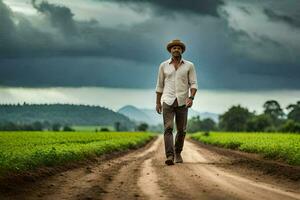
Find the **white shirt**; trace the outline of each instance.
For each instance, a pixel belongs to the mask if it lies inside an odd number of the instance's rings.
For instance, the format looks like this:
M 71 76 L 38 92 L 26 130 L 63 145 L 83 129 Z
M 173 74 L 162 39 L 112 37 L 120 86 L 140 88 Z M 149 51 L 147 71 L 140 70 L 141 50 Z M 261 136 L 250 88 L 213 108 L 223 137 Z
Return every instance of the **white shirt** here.
M 172 57 L 161 63 L 159 67 L 156 88 L 156 92 L 163 93 L 161 100 L 171 106 L 177 97 L 178 103 L 178 107 L 186 104 L 186 100 L 189 96 L 189 88 L 193 88 L 198 89 L 197 78 L 195 68 L 193 63 L 182 58 L 179 66 L 176 71 L 174 64 L 170 62 L 172 62 Z

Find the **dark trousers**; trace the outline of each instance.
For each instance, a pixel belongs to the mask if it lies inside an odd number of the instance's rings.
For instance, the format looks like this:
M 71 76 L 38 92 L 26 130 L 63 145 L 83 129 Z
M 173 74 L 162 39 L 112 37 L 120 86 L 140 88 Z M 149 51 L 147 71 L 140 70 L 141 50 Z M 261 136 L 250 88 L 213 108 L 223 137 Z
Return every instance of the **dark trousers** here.
M 174 156 L 174 152 L 179 153 L 182 151 L 184 143 L 184 139 L 186 134 L 187 120 L 188 112 L 188 108 L 185 107 L 185 105 L 178 107 L 178 103 L 176 98 L 174 102 L 171 106 L 163 102 L 162 111 L 163 115 L 164 129 L 164 135 L 165 153 L 166 157 L 170 156 L 170 155 Z M 174 147 L 173 140 L 173 136 L 174 116 L 175 118 L 177 133 L 175 139 L 175 145 Z

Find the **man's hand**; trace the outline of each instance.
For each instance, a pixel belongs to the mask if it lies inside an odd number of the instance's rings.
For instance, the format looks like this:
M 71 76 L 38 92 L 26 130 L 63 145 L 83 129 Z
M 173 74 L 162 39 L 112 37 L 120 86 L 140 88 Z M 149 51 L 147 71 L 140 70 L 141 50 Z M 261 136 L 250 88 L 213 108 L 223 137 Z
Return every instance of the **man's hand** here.
M 193 100 L 189 98 L 187 98 L 186 101 L 186 107 L 190 108 L 190 106 L 191 108 L 193 104 Z
M 156 110 L 158 114 L 161 114 L 162 110 L 162 106 L 161 103 L 157 103 L 156 106 Z

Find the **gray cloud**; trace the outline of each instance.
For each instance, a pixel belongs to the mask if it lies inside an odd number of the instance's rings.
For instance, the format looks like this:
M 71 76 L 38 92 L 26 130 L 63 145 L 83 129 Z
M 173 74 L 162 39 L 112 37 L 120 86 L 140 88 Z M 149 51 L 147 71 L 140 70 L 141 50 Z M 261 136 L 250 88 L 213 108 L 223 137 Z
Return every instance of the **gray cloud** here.
M 176 13 L 190 14 L 199 15 L 207 15 L 215 17 L 220 17 L 219 13 L 218 12 L 218 8 L 224 4 L 225 3 L 221 0 L 187 0 L 185 1 L 161 0 L 113 0 L 97 0 L 100 1 L 107 1 L 111 2 L 113 1 L 118 3 L 127 5 L 131 6 L 137 10 L 143 11 L 146 6 L 149 5 L 151 6 L 153 10 L 155 15 L 164 16 L 171 16 Z
M 156 74 L 155 70 L 147 65 L 137 62 L 113 58 L 79 57 L 60 57 L 58 58 L 23 58 L 18 60 L 12 59 L 4 59 L 0 60 L 0 85 L 32 87 L 66 86 L 78 87 L 83 86 L 98 86 L 134 88 L 144 88 L 146 87 L 151 88 L 153 84 Z M 147 79 L 141 74 L 145 74 L 152 78 Z M 133 80 L 133 75 L 135 75 Z
M 180 11 L 177 6 L 169 8 L 165 2 L 160 4 L 154 0 L 153 6 L 154 12 L 167 13 L 172 9 L 172 15 L 181 16 L 171 20 L 161 15 L 154 16 L 150 19 L 140 23 L 127 26 L 105 27 L 99 22 L 94 20 L 86 21 L 79 21 L 69 7 L 46 2 L 32 2 L 34 6 L 39 12 L 39 23 L 35 23 L 27 17 L 13 12 L 0 0 L 0 38 L 4 43 L 0 42 L 0 85 L 23 86 L 97 86 L 143 88 L 154 88 L 158 64 L 169 56 L 165 48 L 165 43 L 171 39 L 179 37 L 187 43 L 187 50 L 184 56 L 195 63 L 198 75 L 200 89 L 225 89 L 248 90 L 283 88 L 300 88 L 300 83 L 297 78 L 300 74 L 299 61 L 294 58 L 298 55 L 294 50 L 298 46 L 292 48 L 290 44 L 281 39 L 289 38 L 288 36 L 272 37 L 273 30 L 266 32 L 271 34 L 260 34 L 261 29 L 257 28 L 254 32 L 240 28 L 238 23 L 229 24 L 230 13 L 223 12 L 224 16 L 214 15 L 212 11 L 206 12 L 200 12 L 199 5 L 189 11 L 189 4 Z M 255 19 L 256 9 L 244 5 L 236 7 L 249 18 Z M 114 1 L 129 6 L 137 1 Z M 259 25 L 264 25 L 262 21 L 254 21 Z M 274 24 L 278 22 L 283 22 L 275 19 Z M 145 0 L 143 3 L 153 4 Z M 223 4 L 215 4 L 216 8 Z M 261 14 L 265 14 L 260 6 Z M 141 4 L 135 7 L 140 8 Z
M 12 38 L 16 37 L 16 32 L 15 27 L 13 21 L 11 17 L 12 16 L 12 12 L 9 8 L 8 6 L 7 6 L 0 0 L 0 25 L 1 23 L 0 30 L 0 50 L 1 54 L 4 53 L 4 50 L 8 52 L 11 52 L 13 48 L 14 44 L 10 41 L 12 41 Z
M 294 17 L 283 14 L 279 14 L 276 12 L 270 9 L 265 8 L 264 11 L 264 13 L 268 16 L 270 20 L 278 21 L 286 23 L 292 26 L 292 27 L 296 27 L 299 28 L 300 26 L 300 19 L 294 18 Z
M 76 33 L 76 26 L 74 21 L 73 18 L 74 15 L 68 7 L 51 4 L 46 1 L 43 1 L 39 4 L 36 3 L 36 0 L 32 0 L 32 4 L 34 8 L 48 17 L 52 25 L 62 31 L 62 33 L 63 33 L 69 37 Z
M 141 60 L 148 62 L 151 60 L 150 55 L 159 55 L 148 50 L 149 47 L 154 47 L 152 42 L 145 39 L 142 34 L 133 32 L 129 29 L 123 29 L 104 27 L 94 20 L 88 21 L 74 21 L 72 13 L 69 8 L 48 3 L 45 1 L 38 5 L 35 1 L 32 2 L 35 8 L 45 16 L 45 26 L 40 27 L 36 27 L 31 24 L 29 20 L 21 16 L 13 15 L 11 10 L 1 1 L 0 8 L 2 11 L 0 17 L 1 26 L 0 33 L 2 42 L 0 47 L 1 57 L 22 57 L 77 56 L 87 56 L 114 57 L 126 59 Z M 12 21 L 14 17 L 20 22 L 16 24 Z M 47 27 L 48 23 L 50 27 Z
M 242 11 L 248 15 L 251 15 L 251 13 L 247 7 L 243 6 L 239 6 L 239 7 Z
M 232 39 L 233 39 L 232 46 L 234 50 L 238 55 L 253 61 L 269 64 L 285 63 L 287 67 L 295 65 L 300 62 L 296 59 L 300 56 L 300 30 L 296 25 L 297 14 L 299 9 L 296 5 L 296 1 L 278 1 L 268 0 L 266 1 L 227 1 L 228 5 L 224 6 L 221 13 L 227 22 L 228 32 Z

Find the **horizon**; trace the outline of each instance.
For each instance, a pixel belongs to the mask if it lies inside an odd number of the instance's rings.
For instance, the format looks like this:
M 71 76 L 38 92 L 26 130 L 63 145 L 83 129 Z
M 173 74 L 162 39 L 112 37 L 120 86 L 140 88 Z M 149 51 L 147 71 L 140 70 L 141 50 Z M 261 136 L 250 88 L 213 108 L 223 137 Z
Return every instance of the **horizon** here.
M 141 109 L 150 109 L 155 110 L 155 88 L 146 90 L 142 89 L 107 88 L 105 87 L 65 87 L 37 88 L 15 87 L 0 87 L 0 104 L 16 104 L 25 102 L 29 104 L 41 104 L 66 103 L 78 105 L 80 104 L 106 107 L 116 112 L 121 108 L 127 105 L 131 105 Z M 247 108 L 250 112 L 263 113 L 263 103 L 268 100 L 277 100 L 286 114 L 285 106 L 296 103 L 299 100 L 300 92 L 296 90 L 267 91 L 253 92 L 219 91 L 201 90 L 196 95 L 192 109 L 201 113 L 207 112 L 217 114 L 222 114 L 232 106 L 236 105 L 240 105 Z M 269 92 L 268 96 L 261 96 L 265 94 Z M 243 102 L 238 99 L 244 99 Z

